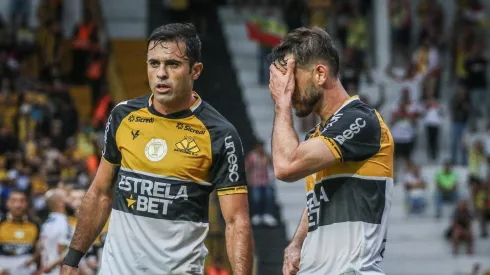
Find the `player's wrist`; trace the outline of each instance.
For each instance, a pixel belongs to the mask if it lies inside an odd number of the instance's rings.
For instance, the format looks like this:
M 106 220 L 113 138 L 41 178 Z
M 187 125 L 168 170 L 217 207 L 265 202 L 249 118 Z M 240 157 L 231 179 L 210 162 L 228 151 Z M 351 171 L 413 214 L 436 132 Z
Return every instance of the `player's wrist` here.
M 279 99 L 281 100 L 277 100 L 275 104 L 275 108 L 276 112 L 281 111 L 290 110 L 292 106 L 292 104 L 291 99 Z
M 63 264 L 66 265 L 77 268 L 82 258 L 84 257 L 85 253 L 78 250 L 74 249 L 70 247 L 68 252 L 64 259 Z

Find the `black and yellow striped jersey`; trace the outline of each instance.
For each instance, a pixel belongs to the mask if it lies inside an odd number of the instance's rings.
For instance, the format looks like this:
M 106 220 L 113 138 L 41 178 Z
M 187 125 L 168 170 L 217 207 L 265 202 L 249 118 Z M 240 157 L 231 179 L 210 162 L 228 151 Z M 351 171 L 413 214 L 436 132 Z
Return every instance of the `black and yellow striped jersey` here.
M 377 111 L 360 101 L 358 97 L 354 96 L 347 100 L 337 112 L 327 121 L 311 130 L 306 139 L 318 137 L 322 139 L 332 152 L 336 160 L 331 166 L 306 178 L 306 190 L 309 225 L 309 231 L 303 246 L 301 261 L 300 274 L 342 274 L 351 272 L 356 273 L 383 274 L 378 265 L 383 255 L 387 229 L 387 218 L 391 203 L 393 180 L 393 163 L 394 143 L 390 131 Z
M 40 230 L 40 226 L 30 218 L 26 217 L 21 221 L 14 221 L 8 216 L 0 218 L 0 256 L 10 256 L 33 255 L 39 236 Z
M 152 103 L 152 96 L 148 95 L 118 104 L 111 112 L 105 130 L 103 157 L 109 163 L 120 166 L 118 177 L 115 183 L 115 192 L 107 239 L 103 251 L 102 274 L 138 274 L 144 269 L 150 274 L 201 274 L 207 252 L 203 243 L 208 231 L 208 213 L 209 195 L 214 189 L 220 195 L 247 193 L 247 186 L 244 168 L 243 148 L 238 134 L 234 127 L 210 105 L 202 101 L 195 92 L 196 101 L 189 109 L 168 115 L 158 114 Z

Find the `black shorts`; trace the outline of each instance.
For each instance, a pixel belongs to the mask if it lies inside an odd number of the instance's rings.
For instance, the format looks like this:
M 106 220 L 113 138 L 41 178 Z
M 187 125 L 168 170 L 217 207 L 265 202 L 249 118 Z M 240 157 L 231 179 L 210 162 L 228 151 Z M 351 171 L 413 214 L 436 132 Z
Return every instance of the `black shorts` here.
M 406 143 L 396 143 L 395 141 L 395 157 L 402 157 L 407 158 L 411 156 L 414 146 L 414 141 Z

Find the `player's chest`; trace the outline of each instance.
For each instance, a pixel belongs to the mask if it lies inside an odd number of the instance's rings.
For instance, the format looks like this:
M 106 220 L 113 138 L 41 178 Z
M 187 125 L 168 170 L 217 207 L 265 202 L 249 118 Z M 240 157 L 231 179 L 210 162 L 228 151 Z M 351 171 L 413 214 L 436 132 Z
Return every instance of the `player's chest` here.
M 12 223 L 6 223 L 0 227 L 0 243 L 28 243 L 30 244 L 35 242 L 37 235 L 37 229 L 33 226 L 24 225 Z
M 192 169 L 208 167 L 212 159 L 211 152 L 211 143 L 209 133 L 202 123 L 194 119 L 180 121 L 152 118 L 153 119 L 127 121 L 121 125 L 117 132 L 116 141 L 122 156 L 123 166 L 137 170 L 143 170 L 137 168 L 144 166 L 144 170 L 156 173 L 168 174 L 167 171 L 173 171 L 177 172 L 180 169 Z

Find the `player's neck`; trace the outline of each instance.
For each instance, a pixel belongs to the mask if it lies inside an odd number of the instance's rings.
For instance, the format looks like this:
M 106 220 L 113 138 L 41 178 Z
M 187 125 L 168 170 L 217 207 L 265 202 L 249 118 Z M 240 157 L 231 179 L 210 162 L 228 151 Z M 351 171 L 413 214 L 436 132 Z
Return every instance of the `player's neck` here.
M 325 92 L 319 107 L 316 112 L 319 117 L 320 117 L 322 122 L 326 121 L 343 105 L 345 101 L 349 99 L 349 96 L 341 84 L 339 80 L 335 80 Z
M 7 213 L 7 216 L 11 221 L 16 222 L 22 222 L 24 219 L 24 215 L 19 215 L 15 216 L 10 213 Z
M 162 104 L 159 102 L 155 100 L 155 98 L 152 99 L 152 103 L 156 111 L 164 115 L 168 115 L 174 113 L 188 109 L 194 104 L 197 99 L 194 97 L 192 93 L 191 93 L 189 97 L 184 100 L 179 101 L 179 102 L 174 105 L 170 104 Z

